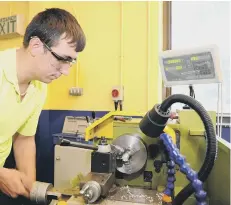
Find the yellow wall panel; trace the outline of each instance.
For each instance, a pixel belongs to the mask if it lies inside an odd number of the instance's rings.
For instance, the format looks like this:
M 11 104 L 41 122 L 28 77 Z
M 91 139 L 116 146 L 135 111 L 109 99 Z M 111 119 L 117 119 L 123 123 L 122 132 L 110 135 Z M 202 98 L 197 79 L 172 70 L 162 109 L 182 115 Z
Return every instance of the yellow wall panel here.
M 72 2 L 68 1 L 64 2 L 37 2 L 19 3 L 24 4 L 24 11 L 30 21 L 35 14 L 47 8 L 56 7 L 62 8 L 67 10 L 76 16 L 86 35 L 87 42 L 85 50 L 79 54 L 78 63 L 72 67 L 69 77 L 64 76 L 48 85 L 48 98 L 44 109 L 71 110 L 93 110 L 97 111 L 114 110 L 114 105 L 111 99 L 111 88 L 115 85 L 124 85 L 124 101 L 123 106 L 125 111 L 137 111 L 144 112 L 151 108 L 154 104 L 160 100 L 157 96 L 162 92 L 159 79 L 158 71 L 159 32 L 160 26 L 159 24 L 160 2 Z M 78 86 L 83 88 L 83 96 L 76 97 L 68 95 L 69 87 Z M 15 45 L 21 41 L 11 40 L 11 45 L 4 41 L 4 46 L 0 45 L 0 49 Z M 7 10 L 9 6 L 7 3 L 0 2 L 0 14 L 2 9 Z M 12 1 L 13 8 L 18 7 L 18 3 Z
M 146 104 L 147 102 L 148 109 L 151 109 L 156 102 L 160 103 L 162 99 L 162 93 L 163 89 L 162 84 L 162 78 L 161 73 L 159 69 L 159 58 L 158 60 L 159 51 L 162 51 L 163 47 L 163 39 L 162 35 L 163 29 L 163 25 L 162 18 L 163 14 L 162 12 L 163 2 L 159 2 L 159 4 L 158 5 L 153 2 L 148 2 L 149 6 L 149 21 L 148 38 L 149 36 L 148 47 L 149 45 L 148 52 L 147 61 L 149 61 L 149 63 L 147 75 L 147 82 L 148 80 L 147 87 L 147 99 Z
M 122 72 L 124 73 L 123 78 L 123 83 L 125 87 L 125 94 L 126 92 L 124 107 L 126 110 L 133 111 L 131 110 L 139 111 L 143 111 L 147 109 L 146 105 L 147 95 L 147 83 L 146 79 L 147 73 L 147 14 L 147 2 L 124 2 L 123 11 L 124 21 L 123 19 L 124 35 L 123 44 L 124 56 L 123 67 Z

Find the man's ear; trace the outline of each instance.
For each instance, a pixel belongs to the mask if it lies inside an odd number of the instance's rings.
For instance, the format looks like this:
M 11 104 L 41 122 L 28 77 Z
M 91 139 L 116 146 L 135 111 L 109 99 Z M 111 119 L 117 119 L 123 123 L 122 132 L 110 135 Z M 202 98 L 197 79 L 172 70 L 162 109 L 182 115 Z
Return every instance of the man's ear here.
M 30 54 L 34 57 L 38 55 L 40 55 L 44 53 L 44 46 L 40 39 L 37 37 L 32 37 L 29 42 L 29 46 L 28 47 Z

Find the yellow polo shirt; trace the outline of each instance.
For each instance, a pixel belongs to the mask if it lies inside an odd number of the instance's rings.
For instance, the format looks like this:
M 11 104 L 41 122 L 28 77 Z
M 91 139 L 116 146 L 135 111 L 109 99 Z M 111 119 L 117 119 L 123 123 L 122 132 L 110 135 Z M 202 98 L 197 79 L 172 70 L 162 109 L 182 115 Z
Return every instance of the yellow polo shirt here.
M 17 132 L 25 136 L 31 136 L 35 135 L 37 127 L 38 120 L 46 98 L 47 85 L 41 82 L 37 81 L 32 81 L 28 88 L 27 93 L 22 101 L 21 100 L 18 83 L 16 69 L 16 49 L 9 49 L 4 51 L 0 52 L 0 167 L 4 165 L 5 161 L 9 154 L 11 150 L 12 142 L 12 136 Z

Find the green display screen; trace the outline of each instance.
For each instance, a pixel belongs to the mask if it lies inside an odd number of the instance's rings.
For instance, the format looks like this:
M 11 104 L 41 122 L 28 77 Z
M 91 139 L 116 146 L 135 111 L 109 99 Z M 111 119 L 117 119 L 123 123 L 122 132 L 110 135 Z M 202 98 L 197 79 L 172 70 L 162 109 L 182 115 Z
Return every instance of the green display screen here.
M 181 63 L 182 62 L 181 59 L 170 59 L 172 60 L 167 60 L 167 64 L 172 64 Z
M 183 63 L 183 60 L 178 58 L 176 59 L 170 59 L 166 61 L 166 64 L 170 65 L 173 64 Z M 193 56 L 189 58 L 191 59 L 189 60 L 194 61 L 198 61 L 200 59 L 199 56 Z
M 182 70 L 183 68 L 183 66 L 179 65 L 178 66 L 172 67 L 168 68 L 170 67 L 165 67 L 165 70 L 168 71 L 170 69 L 174 69 L 175 68 L 177 70 Z
M 195 61 L 199 60 L 198 56 L 192 56 L 191 59 L 191 61 Z

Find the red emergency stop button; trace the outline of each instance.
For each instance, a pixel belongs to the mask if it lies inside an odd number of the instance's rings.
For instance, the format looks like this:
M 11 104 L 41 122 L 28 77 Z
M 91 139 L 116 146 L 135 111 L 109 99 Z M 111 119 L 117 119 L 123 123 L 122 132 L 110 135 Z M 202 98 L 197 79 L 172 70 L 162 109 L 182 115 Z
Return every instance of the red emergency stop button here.
M 114 98 L 119 96 L 119 91 L 117 89 L 113 89 L 112 92 L 112 97 L 114 97 Z

